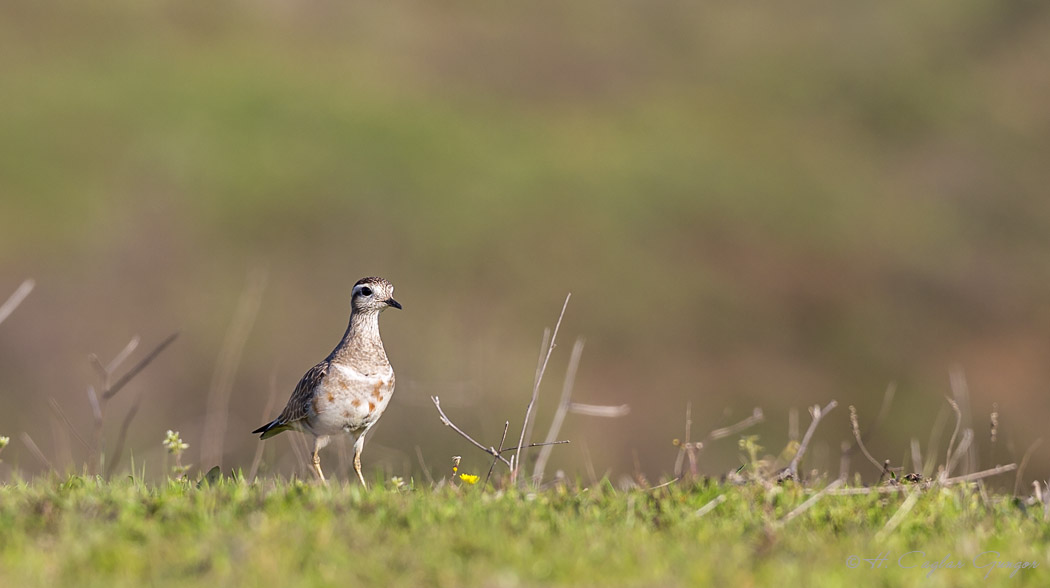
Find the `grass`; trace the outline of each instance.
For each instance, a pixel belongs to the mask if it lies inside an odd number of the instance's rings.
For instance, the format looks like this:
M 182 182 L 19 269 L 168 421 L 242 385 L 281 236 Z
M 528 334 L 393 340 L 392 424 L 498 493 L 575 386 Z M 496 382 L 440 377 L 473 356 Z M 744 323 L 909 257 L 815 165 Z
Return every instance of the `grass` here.
M 413 485 L 377 484 L 366 490 L 355 484 L 324 487 L 295 481 L 274 480 L 252 483 L 232 477 L 198 487 L 193 481 L 172 481 L 152 487 L 130 477 L 110 482 L 75 475 L 0 485 L 0 586 L 171 586 L 189 583 L 225 586 L 326 586 L 330 585 L 439 586 L 587 585 L 592 586 L 800 585 L 815 586 L 893 586 L 897 585 L 976 586 L 990 582 L 1045 586 L 1050 550 L 1050 529 L 1040 508 L 1029 509 L 1005 497 L 983 497 L 974 486 L 933 489 L 922 494 L 893 530 L 878 536 L 906 499 L 904 495 L 826 495 L 791 520 L 784 518 L 813 494 L 797 486 L 724 486 L 709 482 L 672 485 L 648 491 L 614 489 L 607 481 L 583 490 L 562 487 L 536 492 L 482 490 L 479 486 L 424 488 Z M 999 560 L 1035 562 L 1038 567 L 1018 570 L 974 567 Z M 961 561 L 961 569 L 923 569 L 924 562 Z M 696 512 L 721 495 L 725 500 L 701 516 Z M 852 555 L 859 557 L 855 569 L 846 564 Z

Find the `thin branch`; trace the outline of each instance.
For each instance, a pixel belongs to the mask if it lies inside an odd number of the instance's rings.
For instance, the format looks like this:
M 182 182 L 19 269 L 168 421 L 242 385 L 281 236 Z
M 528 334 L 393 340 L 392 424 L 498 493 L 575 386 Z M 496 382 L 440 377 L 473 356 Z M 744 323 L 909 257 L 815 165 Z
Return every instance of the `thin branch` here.
M 928 438 L 927 448 L 927 456 L 922 468 L 921 474 L 925 477 L 930 477 L 933 473 L 936 463 L 936 445 L 939 441 L 940 436 L 943 432 L 948 416 L 948 410 L 942 406 L 937 415 L 931 428 L 930 434 Z
M 837 406 L 837 401 L 831 400 L 822 410 L 819 405 L 814 405 L 811 410 L 812 421 L 804 436 L 799 448 L 786 471 L 787 474 L 797 477 L 798 473 L 798 466 L 820 421 L 832 410 Z
M 155 359 L 179 336 L 179 332 L 174 332 L 164 340 L 115 383 L 103 392 L 102 399 L 107 400 L 111 398 Z
M 882 485 L 884 486 L 864 487 L 855 487 L 836 489 L 828 493 L 832 495 L 856 495 L 879 494 L 888 494 L 900 492 L 909 488 L 908 486 L 896 485 Z
M 123 420 L 112 457 L 107 466 L 105 476 L 108 480 L 120 458 L 130 425 L 139 410 L 142 398 L 142 393 L 140 392 Z
M 956 423 L 947 448 L 945 463 L 946 463 L 946 468 L 943 476 L 947 477 L 950 473 L 950 465 L 955 441 L 959 432 L 962 420 L 962 414 L 958 404 L 954 399 L 946 397 L 946 398 L 956 415 Z
M 738 433 L 764 421 L 764 415 L 761 407 L 756 407 L 750 416 L 737 423 L 711 431 L 707 436 L 707 440 L 718 440 Z
M 53 397 L 48 397 L 48 403 L 53 412 L 60 418 L 72 434 L 74 438 L 90 451 L 92 448 L 90 444 L 80 435 L 69 419 Z
M 270 415 L 277 398 L 276 375 L 276 369 L 271 371 L 269 388 L 270 392 L 260 421 L 264 421 Z M 257 443 L 247 480 L 252 481 L 255 479 L 262 458 L 264 445 L 263 443 Z
M 1035 449 L 1039 447 L 1042 442 L 1042 438 L 1038 438 L 1030 445 L 1024 454 L 1017 472 L 1012 496 L 1017 497 L 1018 490 L 1024 471 L 1031 456 Z
M 728 499 L 725 494 L 721 494 L 716 497 L 697 510 L 693 515 L 697 517 L 701 517 L 707 514 L 713 510 Z
M 33 440 L 28 433 L 22 432 L 20 438 L 32 454 L 45 465 L 48 470 L 52 470 L 53 466 Z
M 522 448 L 526 449 L 530 448 L 543 447 L 551 445 L 569 444 L 571 442 L 568 440 L 559 440 L 552 442 L 539 442 L 527 444 Z M 504 448 L 503 452 L 519 450 L 519 447 L 510 447 L 508 448 Z
M 910 512 L 918 500 L 921 493 L 921 489 L 914 489 L 908 496 L 902 504 L 881 530 L 875 536 L 877 540 L 881 541 L 889 534 L 893 532 Z
M 508 430 L 509 430 L 509 421 L 505 421 L 505 425 L 498 451 L 496 449 L 496 455 L 491 464 L 483 484 L 483 488 L 487 486 L 490 477 L 495 466 L 498 461 L 498 456 L 502 453 Z
M 870 440 L 882 424 L 889 414 L 897 388 L 896 382 L 890 382 L 884 392 L 883 401 L 878 414 L 873 424 L 867 428 L 865 433 L 861 436 L 861 440 Z M 855 442 L 850 444 L 846 451 L 851 454 L 858 448 L 858 443 Z
M 25 279 L 22 283 L 9 297 L 0 308 L 0 323 L 3 323 L 20 305 L 27 296 L 31 293 L 35 286 L 35 281 L 32 279 Z
M 668 481 L 652 487 L 641 489 L 645 492 L 649 492 L 657 490 L 662 488 L 667 487 L 677 482 L 682 478 L 676 477 Z
M 137 348 L 141 340 L 140 336 L 134 335 L 126 345 L 104 368 L 105 372 L 108 376 L 114 373 L 118 368 Z
M 496 451 L 483 445 L 475 440 L 452 422 L 442 410 L 439 397 L 435 396 L 430 396 L 439 413 L 441 422 L 455 431 L 464 438 L 483 451 L 495 457 L 509 466 L 511 466 L 511 462 L 504 458 Z
M 1004 465 L 986 470 L 952 478 L 947 478 L 942 484 L 947 485 L 973 481 L 1015 470 L 1018 466 L 1014 463 Z
M 526 431 L 529 427 L 532 410 L 537 399 L 541 382 L 551 355 L 556 345 L 556 338 L 568 303 L 572 293 L 568 293 L 566 297 L 546 350 L 546 354 L 536 376 L 531 398 L 527 407 L 518 446 L 523 448 L 527 447 L 525 443 Z M 520 469 L 524 452 L 519 450 L 515 455 L 514 467 L 512 467 L 511 476 L 511 483 L 516 482 L 519 469 Z
M 566 407 L 569 413 L 587 416 L 606 418 L 619 418 L 628 415 L 631 409 L 629 404 L 615 405 L 596 405 L 572 402 Z
M 836 479 L 787 514 L 784 518 L 777 522 L 778 526 L 783 525 L 795 518 L 809 509 L 828 493 L 833 491 L 845 482 L 841 479 Z
M 967 428 L 963 430 L 962 437 L 958 445 L 955 449 L 947 466 L 946 472 L 953 470 L 958 463 L 966 453 L 972 443 L 974 436 L 973 429 Z
M 563 385 L 561 399 L 553 418 L 545 442 L 552 442 L 557 438 L 571 403 L 571 396 L 584 345 L 584 338 L 578 338 L 574 344 Z M 547 463 L 552 452 L 552 446 L 545 446 L 540 452 L 533 469 L 533 483 L 537 485 L 541 484 Z
M 676 438 L 674 441 L 679 448 L 674 467 L 674 476 L 679 479 L 682 474 L 682 468 L 687 452 L 690 459 L 691 467 L 695 471 L 695 456 L 694 458 L 691 442 L 691 430 L 692 426 L 691 407 L 691 401 L 687 401 L 685 417 L 685 431 L 684 442 L 680 442 Z M 694 477 L 697 473 L 692 470 Z
M 920 447 L 917 439 L 913 437 L 911 440 L 911 450 L 913 469 L 916 473 L 921 473 L 923 466 Z
M 880 464 L 870 453 L 867 449 L 862 440 L 862 436 L 859 429 L 859 422 L 855 406 L 849 405 L 851 428 L 857 445 L 865 456 L 874 466 L 880 470 L 884 469 L 883 464 Z
M 201 433 L 200 462 L 204 468 L 213 465 L 222 466 L 226 430 L 228 422 L 229 402 L 236 374 L 244 348 L 253 327 L 261 305 L 267 282 L 268 273 L 266 268 L 253 268 L 247 273 L 246 282 L 237 302 L 232 319 L 227 329 L 217 362 L 214 369 L 206 400 L 206 410 Z
M 422 451 L 419 445 L 415 445 L 415 452 L 423 473 L 429 484 L 433 487 L 434 485 L 434 480 L 431 474 L 427 465 L 426 465 Z

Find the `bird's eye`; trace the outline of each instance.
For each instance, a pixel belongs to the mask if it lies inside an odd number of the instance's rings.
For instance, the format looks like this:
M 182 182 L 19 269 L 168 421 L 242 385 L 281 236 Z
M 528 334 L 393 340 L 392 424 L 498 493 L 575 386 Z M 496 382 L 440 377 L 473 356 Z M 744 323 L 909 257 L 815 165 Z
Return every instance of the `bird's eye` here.
M 360 291 L 361 295 L 366 296 L 371 296 L 372 294 L 372 290 L 368 287 L 362 287 Z

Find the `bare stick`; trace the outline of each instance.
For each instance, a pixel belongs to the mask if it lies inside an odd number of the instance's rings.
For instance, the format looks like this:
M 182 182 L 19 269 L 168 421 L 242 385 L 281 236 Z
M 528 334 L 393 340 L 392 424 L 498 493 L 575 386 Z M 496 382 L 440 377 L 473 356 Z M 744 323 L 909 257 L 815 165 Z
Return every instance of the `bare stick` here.
M 790 512 L 782 519 L 777 522 L 777 526 L 785 524 L 806 511 L 819 501 L 823 496 L 841 486 L 844 482 L 842 479 L 836 479 Z
M 277 397 L 276 378 L 276 368 L 271 372 L 270 385 L 270 393 L 260 421 L 264 421 L 270 415 Z M 262 458 L 264 443 L 256 443 L 256 449 L 247 479 L 249 482 L 255 479 Z
M 879 470 L 883 470 L 884 466 L 877 461 L 869 452 L 863 442 L 861 434 L 859 430 L 859 425 L 857 413 L 855 406 L 849 405 L 851 427 L 857 445 L 869 461 Z
M 947 485 L 973 481 L 1015 470 L 1018 466 L 1014 463 L 1004 465 L 986 470 L 952 478 L 945 479 L 943 483 Z
M 943 406 L 939 411 L 932 426 L 927 445 L 927 456 L 921 472 L 925 477 L 930 477 L 932 474 L 936 465 L 936 444 L 939 440 L 940 436 L 943 432 L 948 416 L 948 411 Z
M 684 459 L 686 455 L 690 450 L 692 421 L 691 412 L 691 401 L 687 401 L 685 419 L 685 433 L 684 442 L 679 444 L 679 450 L 674 467 L 674 474 L 676 478 L 680 478 L 682 474 L 682 468 Z M 693 462 L 693 457 L 690 453 L 690 461 Z
M 139 393 L 136 398 L 125 417 L 123 421 L 111 459 L 108 463 L 106 468 L 105 477 L 109 478 L 120 458 L 129 428 L 132 421 L 138 412 L 143 395 Z
M 542 377 L 542 371 L 545 365 L 544 360 L 549 350 L 553 345 L 551 338 L 551 329 L 547 326 L 544 330 L 541 340 L 540 351 L 537 358 L 537 363 L 534 378 L 534 387 Z M 527 438 L 531 439 L 532 429 L 532 423 L 523 423 L 523 429 L 527 427 L 524 433 Z M 510 469 L 517 470 L 517 454 L 511 456 L 510 460 L 512 465 Z
M 955 441 L 959 432 L 962 420 L 962 414 L 958 404 L 954 399 L 946 397 L 946 398 L 956 415 L 956 424 L 948 444 L 945 462 L 946 464 L 944 475 L 946 478 L 950 473 L 950 464 Z
M 727 500 L 726 496 L 725 494 L 721 494 L 707 503 L 696 511 L 694 514 L 697 517 L 701 517 L 707 514 L 713 510 L 718 506 Z
M 596 405 L 572 402 L 568 405 L 567 409 L 569 413 L 587 416 L 606 418 L 617 418 L 625 416 L 630 413 L 630 405 L 626 404 L 620 405 Z
M 75 439 L 83 445 L 85 449 L 92 450 L 92 446 L 81 436 L 53 397 L 49 397 L 48 402 L 49 406 L 52 410 L 60 419 L 64 423 Z
M 33 440 L 28 433 L 22 432 L 20 438 L 32 454 L 45 465 L 48 470 L 52 470 L 53 466 Z
M 568 293 L 565 300 L 547 347 L 546 354 L 536 376 L 533 389 L 532 395 L 526 411 L 518 446 L 524 448 L 526 447 L 525 442 L 526 431 L 529 427 L 530 420 L 533 407 L 538 397 L 540 385 L 552 352 L 556 344 L 556 339 L 568 302 L 571 297 L 571 293 Z M 514 467 L 512 467 L 511 476 L 511 483 L 515 483 L 517 479 L 518 474 L 524 455 L 524 451 L 518 451 L 515 455 Z
M 0 323 L 2 323 L 12 314 L 35 287 L 35 281 L 32 279 L 25 279 L 22 283 L 9 297 L 5 303 L 0 308 Z
M 440 405 L 440 399 L 436 396 L 431 397 L 439 413 L 441 422 L 455 431 L 478 448 L 487 453 L 495 457 L 507 465 L 511 467 L 511 462 L 504 458 L 497 452 L 493 449 L 486 447 L 475 440 L 452 422 L 445 414 Z
M 806 432 L 795 456 L 792 460 L 786 471 L 790 475 L 797 477 L 798 473 L 798 466 L 819 423 L 822 419 L 829 412 L 837 406 L 837 402 L 832 399 L 822 410 L 819 405 L 814 405 L 811 409 L 812 422 Z
M 201 438 L 201 462 L 203 468 L 218 464 L 221 468 L 229 408 L 229 401 L 237 369 L 246 343 L 260 308 L 267 281 L 267 271 L 262 268 L 256 268 L 248 272 L 246 283 L 238 301 L 233 318 L 228 328 L 212 378 L 207 399 L 207 405 Z
M 107 379 L 106 382 L 107 387 L 109 383 L 108 377 L 114 373 L 123 362 L 127 360 L 130 356 L 137 348 L 142 339 L 136 334 L 126 345 L 104 368 Z M 100 361 L 98 366 L 101 366 Z
M 1013 492 L 1013 497 L 1017 496 L 1019 486 L 1023 476 L 1024 471 L 1031 456 L 1035 449 L 1039 447 L 1042 442 L 1042 438 L 1038 438 L 1030 445 L 1024 454 L 1017 472 Z
M 509 430 L 509 421 L 505 421 L 505 426 L 498 450 L 496 450 L 496 454 L 489 469 L 483 484 L 483 488 L 487 486 L 489 480 L 492 472 L 498 460 L 498 456 L 502 453 L 508 430 Z
M 974 436 L 973 429 L 967 428 L 963 430 L 962 437 L 958 445 L 955 449 L 950 460 L 946 465 L 946 472 L 953 470 L 969 448 L 973 440 Z
M 910 512 L 917 502 L 921 492 L 919 489 L 914 489 L 908 496 L 902 504 L 881 530 L 876 535 L 876 540 L 884 540 L 887 535 L 893 532 Z
M 890 486 L 855 487 L 836 489 L 827 493 L 834 495 L 856 495 L 879 494 L 888 494 L 900 492 L 907 489 L 908 486 L 896 485 Z
M 918 440 L 914 436 L 911 440 L 911 451 L 913 468 L 916 473 L 921 473 L 923 465 L 921 456 L 921 452 Z
M 718 440 L 732 435 L 751 427 L 764 421 L 764 415 L 760 407 L 755 407 L 753 411 L 752 415 L 737 423 L 711 431 L 706 438 L 709 440 Z
M 561 400 L 553 418 L 545 441 L 549 443 L 555 441 L 569 409 L 573 387 L 584 345 L 584 338 L 578 338 L 574 344 L 563 385 Z M 540 452 L 533 470 L 533 483 L 537 485 L 541 484 L 546 465 L 552 452 L 553 446 L 547 445 Z
M 648 492 L 654 491 L 662 488 L 667 487 L 679 481 L 681 478 L 677 477 L 668 481 L 652 487 L 642 489 L 643 491 Z
M 180 334 L 176 332 L 171 334 L 133 367 L 122 377 L 115 383 L 104 391 L 102 395 L 102 400 L 108 400 L 117 394 L 120 390 L 146 367 L 170 345 Z
M 581 445 L 581 452 L 583 455 L 585 468 L 591 481 L 592 486 L 598 485 L 598 480 L 591 455 L 589 449 L 585 440 Z
M 527 449 L 529 448 L 544 447 L 550 445 L 554 445 L 567 444 L 571 442 L 568 440 L 558 440 L 560 441 L 549 442 L 551 443 L 543 442 L 539 442 L 527 444 L 523 448 Z M 518 447 L 510 447 L 508 448 L 504 448 L 502 452 L 513 451 L 517 450 L 522 448 Z
M 870 440 L 875 433 L 881 426 L 885 419 L 888 415 L 896 392 L 896 382 L 890 382 L 887 387 L 883 397 L 883 401 L 878 414 L 874 422 L 859 439 L 863 440 Z M 858 446 L 857 441 L 850 444 L 846 451 L 852 454 Z
M 425 462 L 420 446 L 416 444 L 415 448 L 415 452 L 423 473 L 429 484 L 433 487 L 434 483 L 434 480 L 430 472 L 428 467 Z

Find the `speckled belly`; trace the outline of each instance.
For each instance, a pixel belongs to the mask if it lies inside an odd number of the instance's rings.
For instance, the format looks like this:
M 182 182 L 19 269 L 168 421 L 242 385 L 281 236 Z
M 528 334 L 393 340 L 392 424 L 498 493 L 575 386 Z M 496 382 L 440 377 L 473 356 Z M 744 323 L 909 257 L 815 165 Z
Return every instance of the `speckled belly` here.
M 385 410 L 392 396 L 394 385 L 394 376 L 392 370 L 373 375 L 365 375 L 348 368 L 337 368 L 330 371 L 322 386 L 315 394 L 311 406 L 309 424 L 316 435 L 332 435 L 341 432 L 351 432 L 363 429 L 375 423 Z

